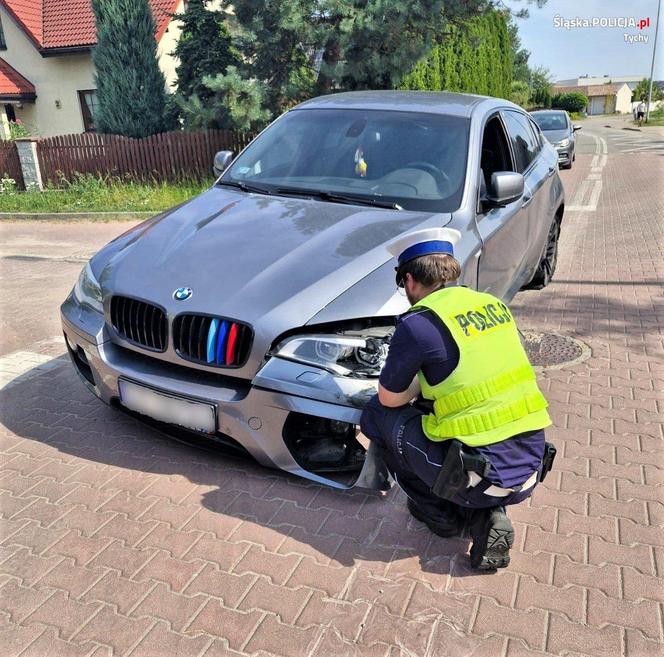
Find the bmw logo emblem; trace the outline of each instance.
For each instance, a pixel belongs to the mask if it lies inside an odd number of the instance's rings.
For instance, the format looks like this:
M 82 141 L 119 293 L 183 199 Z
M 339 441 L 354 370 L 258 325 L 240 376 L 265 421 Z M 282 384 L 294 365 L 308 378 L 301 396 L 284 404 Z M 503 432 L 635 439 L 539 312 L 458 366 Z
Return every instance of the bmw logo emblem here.
M 174 291 L 173 296 L 175 300 L 183 301 L 188 299 L 192 296 L 193 292 L 190 287 L 180 287 Z

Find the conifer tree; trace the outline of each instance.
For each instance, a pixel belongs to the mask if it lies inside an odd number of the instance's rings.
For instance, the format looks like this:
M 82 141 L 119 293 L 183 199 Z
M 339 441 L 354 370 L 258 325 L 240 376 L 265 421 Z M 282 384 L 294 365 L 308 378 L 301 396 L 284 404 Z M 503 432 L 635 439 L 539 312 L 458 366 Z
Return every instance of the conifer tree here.
M 454 92 L 466 92 L 505 98 L 510 98 L 512 90 L 513 53 L 505 13 L 501 11 L 492 10 L 454 25 L 449 25 L 442 38 L 423 59 L 418 62 L 410 73 L 405 76 L 400 88 L 415 89 L 444 90 Z
M 177 93 L 185 99 L 195 95 L 204 103 L 215 94 L 203 82 L 203 78 L 225 73 L 228 66 L 237 66 L 238 58 L 232 46 L 231 37 L 225 23 L 225 12 L 206 8 L 206 0 L 189 0 L 188 8 L 183 13 L 174 15 L 173 20 L 181 23 L 181 34 L 173 54 L 178 58 L 179 63 L 176 69 L 177 79 Z
M 312 95 L 352 89 L 392 89 L 399 85 L 418 60 L 429 53 L 448 20 L 471 16 L 491 4 L 491 0 L 412 0 L 407 3 L 383 0 L 225 0 L 226 7 L 232 6 L 236 23 L 233 30 L 244 64 L 240 67 L 245 77 L 259 80 L 267 84 L 266 104 L 274 116 L 294 103 Z M 429 71 L 433 78 L 428 84 L 437 84 L 437 72 Z
M 138 138 L 161 132 L 165 127 L 165 108 L 166 102 L 165 79 L 158 65 L 155 21 L 147 0 L 92 0 L 97 30 L 97 44 L 92 55 L 96 71 L 95 75 L 99 105 L 94 117 L 98 132 L 124 135 Z

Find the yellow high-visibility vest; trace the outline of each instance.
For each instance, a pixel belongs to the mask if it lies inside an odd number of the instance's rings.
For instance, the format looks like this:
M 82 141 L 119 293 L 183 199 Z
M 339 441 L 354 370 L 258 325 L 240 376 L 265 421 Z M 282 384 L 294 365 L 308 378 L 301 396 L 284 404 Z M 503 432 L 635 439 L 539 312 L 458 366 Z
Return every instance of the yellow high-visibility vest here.
M 464 287 L 451 287 L 435 291 L 416 304 L 411 310 L 427 308 L 435 313 L 448 328 L 459 349 L 459 363 L 450 375 L 438 385 L 429 385 L 421 371 L 418 376 L 424 398 L 433 401 L 433 413 L 423 416 L 423 429 L 429 440 L 438 441 L 455 438 L 470 446 L 484 446 L 499 442 L 523 432 L 541 429 L 552 424 L 547 409 L 548 404 L 538 387 L 534 371 L 528 360 L 511 313 L 504 303 L 492 295 L 475 291 Z

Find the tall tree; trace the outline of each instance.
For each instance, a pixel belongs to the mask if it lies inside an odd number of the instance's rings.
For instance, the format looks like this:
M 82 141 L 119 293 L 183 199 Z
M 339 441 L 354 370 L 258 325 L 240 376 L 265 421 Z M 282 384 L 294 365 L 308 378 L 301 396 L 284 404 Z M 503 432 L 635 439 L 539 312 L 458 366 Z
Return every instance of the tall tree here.
M 267 106 L 273 114 L 281 112 L 292 104 L 312 95 L 351 89 L 388 89 L 396 87 L 412 69 L 415 63 L 429 52 L 448 21 L 467 17 L 490 5 L 492 0 L 412 0 L 406 4 L 384 0 L 225 0 L 228 7 L 232 5 L 235 18 L 234 33 L 243 56 L 245 77 L 254 77 L 268 84 Z
M 315 79 L 313 62 L 320 38 L 320 29 L 318 11 L 319 0 L 226 0 L 226 6 L 232 7 L 234 35 L 237 48 L 241 52 L 244 65 L 239 67 L 245 78 L 258 80 L 266 84 L 265 105 L 272 115 L 278 114 L 294 104 L 311 96 Z
M 522 43 L 518 31 L 518 26 L 512 14 L 508 14 L 507 23 L 508 34 L 513 55 L 513 61 L 512 74 L 513 80 L 528 83 L 530 79 L 530 70 L 528 65 L 528 61 L 530 56 L 530 52 L 522 47 Z
M 649 78 L 643 78 L 634 89 L 632 93 L 632 102 L 641 101 L 647 101 L 648 98 L 650 81 Z M 659 101 L 662 97 L 662 91 L 655 81 L 652 88 L 652 101 Z
M 333 0 L 328 3 L 332 7 L 324 14 L 325 34 L 323 65 L 317 87 L 318 93 L 326 93 L 336 88 L 349 89 L 391 89 L 399 86 L 418 60 L 427 55 L 449 25 L 476 14 L 491 5 L 491 0 L 412 0 L 408 3 L 390 2 L 383 0 Z
M 94 118 L 98 131 L 132 137 L 142 137 L 163 131 L 166 125 L 164 116 L 166 102 L 165 79 L 158 65 L 155 21 L 147 0 L 92 0 L 97 32 L 97 44 L 92 55 L 96 71 L 95 76 L 99 106 Z
M 527 83 L 519 80 L 514 80 L 512 83 L 510 100 L 524 108 L 527 109 L 529 105 L 530 93 L 530 89 Z
M 264 97 L 262 103 L 271 118 L 312 95 L 355 89 L 390 89 L 405 85 L 418 61 L 431 57 L 436 63 L 418 65 L 424 78 L 415 86 L 429 88 L 467 89 L 509 97 L 511 90 L 511 57 L 494 58 L 509 40 L 504 19 L 492 12 L 490 23 L 477 25 L 471 39 L 450 42 L 444 36 L 458 30 L 465 19 L 489 12 L 500 0 L 411 0 L 407 3 L 390 0 L 222 0 L 223 6 L 229 9 L 228 23 L 234 45 L 240 54 L 236 75 L 253 85 L 252 98 Z M 225 101 L 217 84 L 227 76 L 216 75 L 215 99 L 226 104 L 225 118 L 231 116 L 232 101 Z M 474 63 L 478 48 L 487 60 L 486 70 L 478 70 Z M 236 88 L 238 80 L 233 73 L 227 81 L 231 88 Z M 542 5 L 546 0 L 523 0 L 524 4 Z M 456 64 L 457 57 L 464 61 L 462 67 Z
M 196 94 L 180 104 L 186 127 L 193 129 L 216 128 L 232 129 L 245 132 L 262 128 L 269 122 L 271 112 L 263 107 L 266 90 L 264 84 L 256 80 L 248 80 L 241 77 L 235 66 L 229 66 L 224 74 L 203 77 L 203 83 L 212 95 L 205 104 Z
M 450 26 L 443 37 L 442 42 L 434 46 L 427 56 L 418 62 L 413 71 L 404 77 L 401 88 L 414 89 L 442 90 L 482 94 L 510 99 L 512 79 L 512 54 L 505 13 L 501 11 L 491 10 L 455 25 Z
M 531 96 L 530 101 L 532 106 L 546 108 L 551 107 L 552 97 L 552 80 L 550 72 L 547 68 L 540 66 L 530 70 L 530 80 Z
M 174 15 L 173 20 L 181 23 L 181 34 L 173 54 L 178 58 L 179 63 L 176 69 L 177 79 L 177 93 L 185 99 L 195 95 L 204 103 L 215 94 L 203 82 L 204 76 L 215 76 L 226 71 L 227 67 L 238 64 L 238 56 L 233 48 L 230 35 L 225 23 L 226 14 L 222 11 L 207 9 L 206 0 L 189 0 L 188 7 L 183 13 Z

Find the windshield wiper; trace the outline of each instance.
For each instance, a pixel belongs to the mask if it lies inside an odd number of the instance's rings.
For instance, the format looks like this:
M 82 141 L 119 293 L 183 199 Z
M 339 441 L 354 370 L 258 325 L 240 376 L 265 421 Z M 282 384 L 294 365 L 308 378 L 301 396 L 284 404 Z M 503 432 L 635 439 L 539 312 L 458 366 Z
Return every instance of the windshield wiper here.
M 220 185 L 229 186 L 237 188 L 244 192 L 249 193 L 257 193 L 266 195 L 270 195 L 271 193 L 268 189 L 258 186 L 240 181 L 220 180 L 215 184 Z
M 324 201 L 357 205 L 364 205 L 397 210 L 404 210 L 401 206 L 394 202 L 386 201 L 373 197 L 359 197 L 321 190 L 313 190 L 305 188 L 285 187 L 279 187 L 275 192 L 278 194 L 301 196 L 309 196 L 319 198 Z

